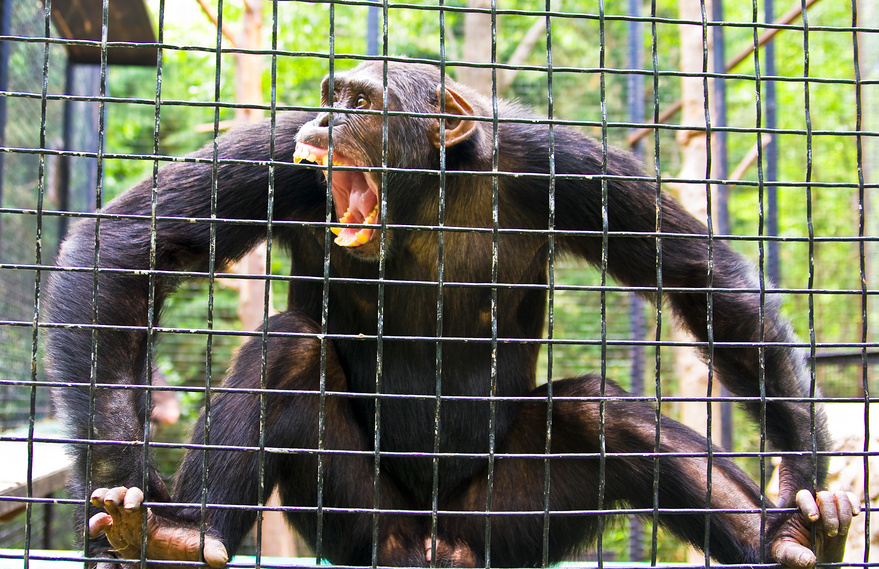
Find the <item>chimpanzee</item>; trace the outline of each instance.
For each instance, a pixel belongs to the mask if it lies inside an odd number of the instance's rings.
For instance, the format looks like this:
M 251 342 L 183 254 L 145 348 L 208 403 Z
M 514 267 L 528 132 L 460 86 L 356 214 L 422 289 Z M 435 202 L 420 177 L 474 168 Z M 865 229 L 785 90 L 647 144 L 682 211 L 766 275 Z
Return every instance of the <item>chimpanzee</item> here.
M 157 191 L 148 179 L 111 202 L 98 218 L 76 224 L 65 242 L 48 290 L 50 327 L 48 365 L 59 410 L 75 439 L 74 496 L 91 492 L 90 555 L 140 558 L 142 517 L 147 512 L 147 557 L 224 564 L 256 520 L 258 499 L 277 486 L 290 523 L 330 561 L 348 565 L 534 566 L 563 559 L 594 540 L 603 510 L 626 503 L 725 564 L 777 561 L 800 569 L 820 560 L 838 560 L 850 520 L 860 505 L 847 493 L 811 493 L 824 482 L 828 437 L 820 410 L 814 410 L 803 360 L 773 294 L 763 299 L 754 270 L 722 241 L 709 241 L 706 228 L 644 176 L 633 157 L 499 100 L 495 119 L 490 100 L 442 75 L 434 66 L 396 62 L 368 62 L 323 81 L 321 114 L 279 113 L 276 122 L 238 128 L 190 157 L 158 170 Z M 608 380 L 586 375 L 536 386 L 536 364 L 546 311 L 550 240 L 555 250 L 606 268 L 610 276 L 652 298 L 661 295 L 704 348 L 718 376 L 756 418 L 764 416 L 770 442 L 783 453 L 779 508 L 765 501 L 756 485 L 727 458 L 710 454 L 706 439 L 664 417 Z M 148 414 L 148 341 L 165 301 L 185 275 L 227 267 L 267 237 L 267 219 L 273 239 L 288 246 L 293 261 L 287 308 L 241 348 L 220 390 L 213 391 L 173 485 L 173 500 L 144 453 L 144 422 Z M 812 543 L 810 523 L 818 520 L 818 542 Z

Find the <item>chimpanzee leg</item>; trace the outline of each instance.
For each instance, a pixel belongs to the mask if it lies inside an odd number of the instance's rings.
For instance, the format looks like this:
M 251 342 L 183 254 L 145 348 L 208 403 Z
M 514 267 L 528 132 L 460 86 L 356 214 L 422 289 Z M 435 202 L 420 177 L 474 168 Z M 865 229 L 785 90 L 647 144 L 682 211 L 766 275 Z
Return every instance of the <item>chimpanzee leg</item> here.
M 287 511 L 287 518 L 313 546 L 321 532 L 321 556 L 341 564 L 370 564 L 372 559 L 374 463 L 369 436 L 353 415 L 346 395 L 338 395 L 348 390 L 348 384 L 331 345 L 326 346 L 325 396 L 321 399 L 321 349 L 318 325 L 301 314 L 289 312 L 270 318 L 266 360 L 266 406 L 263 443 L 268 450 L 262 456 L 255 449 L 260 445 L 260 398 L 259 393 L 263 351 L 261 339 L 255 339 L 242 348 L 223 387 L 246 391 L 217 393 L 211 400 L 209 441 L 211 446 L 241 446 L 249 450 L 208 451 L 207 504 L 257 504 L 260 460 L 264 460 L 265 498 L 277 483 L 284 506 L 297 509 Z M 397 517 L 380 517 L 378 556 L 385 557 L 423 556 L 423 533 Z M 208 523 L 220 536 L 232 553 L 255 521 L 256 512 L 250 508 L 225 509 L 211 509 Z M 188 452 L 176 480 L 175 499 L 180 502 L 199 503 L 202 494 L 204 454 L 199 449 Z M 381 475 L 380 508 L 398 509 L 408 507 L 389 476 Z M 194 444 L 202 443 L 204 416 L 194 430 Z M 318 449 L 330 452 L 322 454 L 322 490 L 318 485 Z M 323 511 L 320 520 L 316 512 L 319 492 Z M 320 448 L 318 444 L 322 419 L 324 426 Z
M 604 476 L 600 470 L 600 378 L 584 377 L 553 382 L 551 449 L 553 455 L 572 454 L 551 459 L 548 507 L 550 514 L 548 561 L 557 562 L 589 544 L 596 534 L 600 513 L 571 514 L 599 509 L 599 485 L 604 484 L 603 511 L 624 506 L 652 511 L 655 468 L 658 459 L 658 503 L 660 522 L 680 537 L 700 548 L 705 548 L 706 525 L 707 489 L 707 440 L 670 419 L 662 418 L 659 457 L 654 460 L 656 428 L 654 408 L 642 402 L 621 400 L 629 395 L 610 381 L 606 383 L 604 410 Z M 543 561 L 545 459 L 538 457 L 545 453 L 547 421 L 545 385 L 531 393 L 536 399 L 523 403 L 515 422 L 498 451 L 494 468 L 491 498 L 491 511 L 532 511 L 534 515 L 492 516 L 490 551 L 492 566 L 536 566 Z M 759 561 L 761 527 L 759 491 L 754 483 L 730 461 L 714 456 L 711 472 L 711 510 L 710 519 L 708 554 L 723 562 Z M 482 566 L 485 553 L 485 516 L 442 516 L 440 530 L 465 542 Z M 486 510 L 487 478 L 478 476 L 460 502 L 441 505 L 444 510 Z M 503 454 L 538 455 L 534 458 L 503 458 Z
M 198 560 L 201 554 L 216 567 L 224 563 L 220 541 L 231 556 L 256 520 L 256 511 L 251 506 L 259 504 L 260 461 L 264 475 L 263 499 L 278 485 L 283 504 L 296 509 L 286 512 L 289 520 L 313 546 L 321 526 L 321 556 L 339 564 L 370 564 L 372 560 L 374 462 L 368 435 L 352 414 L 346 395 L 347 383 L 331 345 L 326 346 L 325 396 L 321 398 L 321 350 L 318 325 L 297 312 L 287 312 L 270 318 L 265 352 L 260 337 L 247 342 L 241 349 L 221 389 L 212 394 L 209 405 L 194 430 L 193 444 L 202 447 L 188 450 L 175 480 L 174 502 L 199 505 L 205 496 L 207 537 L 213 540 L 200 551 L 201 508 L 153 507 L 149 513 L 147 555 L 155 559 Z M 139 557 L 142 497 L 124 489 L 103 490 L 95 505 L 102 506 L 113 516 L 112 522 L 99 520 L 94 526 L 107 534 L 115 549 L 127 557 Z M 399 515 L 382 515 L 379 519 L 378 563 L 424 565 L 424 528 Z M 381 474 L 380 509 L 401 510 L 409 507 L 389 475 Z M 264 452 L 260 453 L 260 393 L 265 397 L 265 413 L 262 427 Z M 318 450 L 328 451 L 322 455 L 322 488 L 318 490 Z M 316 511 L 320 491 L 324 510 L 319 521 Z M 265 391 L 260 392 L 264 352 L 265 356 Z M 318 442 L 321 419 L 324 425 L 321 446 Z M 208 559 L 210 548 L 221 553 Z

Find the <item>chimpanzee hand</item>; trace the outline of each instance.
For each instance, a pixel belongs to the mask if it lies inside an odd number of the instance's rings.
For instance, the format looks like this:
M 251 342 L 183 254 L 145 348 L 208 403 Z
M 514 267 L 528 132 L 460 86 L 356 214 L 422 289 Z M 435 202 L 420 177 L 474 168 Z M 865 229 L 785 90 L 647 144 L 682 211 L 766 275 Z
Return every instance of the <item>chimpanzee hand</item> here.
M 771 547 L 773 558 L 783 566 L 793 569 L 807 569 L 812 567 L 818 562 L 825 563 L 842 562 L 846 539 L 852 519 L 860 513 L 860 502 L 853 494 L 841 491 L 834 492 L 826 491 L 818 492 L 817 497 L 807 490 L 800 490 L 796 495 L 796 501 L 799 511 L 783 526 Z M 815 543 L 811 543 L 812 533 L 812 524 L 815 524 Z
M 180 526 L 156 515 L 142 504 L 144 497 L 143 492 L 138 488 L 117 487 L 112 489 L 102 488 L 95 490 L 90 499 L 94 506 L 105 508 L 106 513 L 97 513 L 89 519 L 89 535 L 94 538 L 104 533 L 116 552 L 123 558 L 138 559 L 141 555 L 143 514 L 145 509 L 147 537 L 146 557 L 150 559 L 188 561 L 199 561 L 203 560 L 211 567 L 217 568 L 224 567 L 228 560 L 228 555 L 224 546 L 219 540 L 206 535 L 204 539 L 204 550 L 200 550 L 200 531 L 196 528 Z

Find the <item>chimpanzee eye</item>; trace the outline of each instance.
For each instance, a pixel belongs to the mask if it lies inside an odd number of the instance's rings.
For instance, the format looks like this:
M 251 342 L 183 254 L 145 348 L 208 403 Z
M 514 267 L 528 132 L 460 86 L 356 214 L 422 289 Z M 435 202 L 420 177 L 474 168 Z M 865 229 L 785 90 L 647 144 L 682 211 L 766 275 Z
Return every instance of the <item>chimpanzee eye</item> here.
M 365 109 L 369 107 L 369 103 L 365 96 L 359 94 L 355 100 L 354 108 L 359 109 Z

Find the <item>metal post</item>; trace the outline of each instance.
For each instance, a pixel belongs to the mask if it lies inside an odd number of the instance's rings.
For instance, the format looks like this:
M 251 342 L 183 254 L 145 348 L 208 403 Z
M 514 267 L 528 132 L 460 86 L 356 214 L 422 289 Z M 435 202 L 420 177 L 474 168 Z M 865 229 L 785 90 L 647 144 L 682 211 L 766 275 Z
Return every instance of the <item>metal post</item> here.
M 11 41 L 0 41 L 0 90 L 7 91 L 9 84 L 9 63 L 11 51 Z M 11 36 L 12 18 L 12 8 L 14 0 L 0 0 L 0 35 Z M 6 146 L 5 130 L 7 122 L 7 97 L 0 97 L 0 146 Z M 4 153 L 0 152 L 0 207 L 3 203 L 3 191 Z M 2 215 L 0 215 L 0 241 L 2 241 Z
M 374 56 L 379 54 L 378 47 L 379 11 L 379 7 L 375 6 L 369 6 L 367 16 L 367 30 L 366 39 L 367 43 L 366 50 L 366 55 Z
M 766 180 L 769 184 L 766 189 L 767 204 L 766 235 L 773 238 L 778 236 L 779 232 L 778 211 L 778 189 L 774 184 L 778 179 L 778 156 L 777 135 L 774 131 L 777 127 L 777 98 L 775 81 L 770 79 L 765 81 L 765 92 L 766 107 L 765 111 L 766 127 L 770 134 L 771 139 L 765 151 L 766 167 Z M 766 274 L 775 285 L 779 287 L 781 279 L 779 257 L 779 244 L 777 240 L 771 238 L 766 245 Z M 774 77 L 776 73 L 774 42 L 768 42 L 765 47 L 765 76 Z M 773 0 L 764 0 L 765 21 L 769 23 L 774 22 L 774 7 Z
M 58 207 L 61 212 L 66 212 L 70 211 L 71 202 L 70 195 L 71 162 L 72 158 L 65 154 L 59 157 L 59 186 Z M 74 103 L 69 99 L 65 99 L 63 108 L 62 149 L 70 152 L 73 148 L 73 125 Z M 75 65 L 68 60 L 66 64 L 65 85 L 65 94 L 69 96 L 73 94 L 75 70 Z M 58 249 L 66 235 L 68 224 L 68 217 L 62 213 L 58 220 Z
M 644 79 L 642 75 L 633 72 L 627 76 L 629 121 L 633 123 L 640 123 L 644 121 L 645 106 L 644 101 Z M 641 69 L 643 58 L 642 33 L 642 22 L 634 20 L 628 22 L 628 65 L 630 69 Z M 637 396 L 643 393 L 643 383 L 645 364 L 643 347 L 633 346 L 630 351 L 632 359 L 631 376 L 631 392 Z M 631 338 L 644 338 L 644 319 L 642 302 L 639 297 L 634 296 L 631 305 Z M 641 8 L 641 0 L 629 0 L 628 6 L 629 16 L 639 16 Z M 640 139 L 629 148 L 636 155 L 643 160 L 643 152 Z
M 636 72 L 627 76 L 629 121 L 633 123 L 640 123 L 644 121 L 645 108 L 644 99 L 644 77 Z M 628 67 L 633 70 L 642 68 L 643 57 L 642 34 L 642 22 L 632 19 L 628 24 Z M 644 391 L 645 355 L 643 346 L 632 345 L 630 349 L 631 367 L 630 374 L 632 395 L 642 395 Z M 645 337 L 645 322 L 643 302 L 638 296 L 632 294 L 630 308 L 630 337 L 637 340 Z M 629 547 L 630 560 L 636 562 L 644 560 L 643 541 L 643 525 L 641 519 L 633 516 L 630 520 Z M 628 0 L 628 13 L 631 17 L 640 15 L 641 4 L 640 0 Z M 629 150 L 643 160 L 643 153 L 640 140 L 634 143 Z
M 721 128 L 713 131 L 713 142 L 716 171 L 714 177 L 725 180 L 728 175 L 728 159 L 727 132 Z M 728 205 L 728 188 L 724 183 L 717 188 L 714 202 L 717 234 L 726 235 L 730 234 L 730 225 Z M 726 80 L 718 76 L 713 83 L 714 108 L 715 116 L 713 121 L 715 128 L 727 126 Z M 731 401 L 723 400 L 720 405 L 721 437 L 721 446 L 728 450 L 733 449 L 733 407 Z M 717 25 L 712 27 L 713 49 L 713 61 L 715 73 L 721 74 L 725 72 L 725 52 L 723 26 Z M 723 0 L 713 0 L 712 5 L 712 21 L 723 22 Z M 721 396 L 727 398 L 730 394 L 726 387 L 721 387 Z

